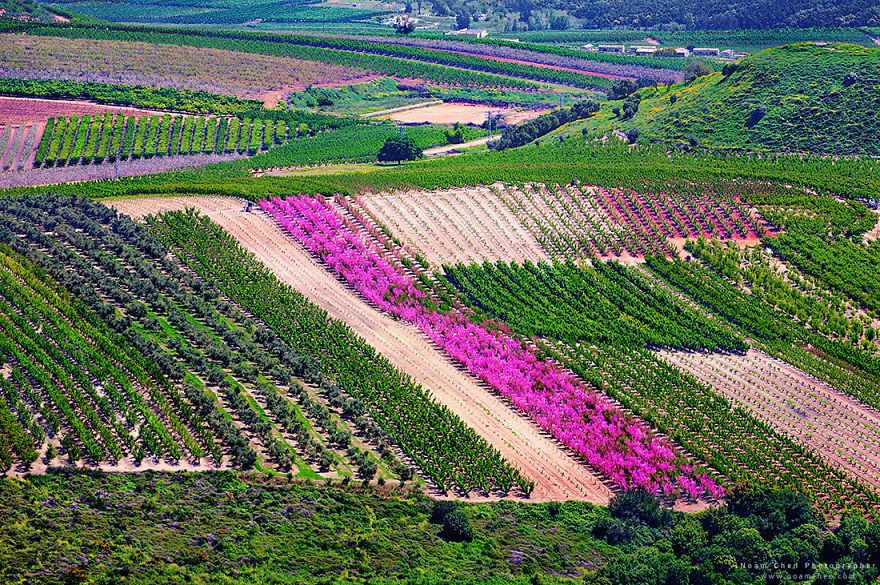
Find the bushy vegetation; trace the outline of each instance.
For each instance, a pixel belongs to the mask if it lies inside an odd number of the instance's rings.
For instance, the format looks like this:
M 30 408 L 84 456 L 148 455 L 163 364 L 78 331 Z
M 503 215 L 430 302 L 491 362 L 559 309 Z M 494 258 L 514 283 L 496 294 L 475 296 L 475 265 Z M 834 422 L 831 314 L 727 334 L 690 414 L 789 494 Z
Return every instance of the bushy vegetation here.
M 561 108 L 530 121 L 503 129 L 500 139 L 492 144 L 492 148 L 500 150 L 522 146 L 556 129 L 565 124 L 574 120 L 586 118 L 597 112 L 599 107 L 596 102 L 587 100 L 578 103 L 568 108 Z
M 9 512 L 0 518 L 0 578 L 8 582 L 31 578 L 50 583 L 81 580 L 171 583 L 186 579 L 211 581 L 227 580 L 314 584 L 334 583 L 500 585 L 603 583 L 614 585 L 683 582 L 759 584 L 767 582 L 770 570 L 756 566 L 762 562 L 785 565 L 781 573 L 827 579 L 849 573 L 856 582 L 868 582 L 875 577 L 880 538 L 877 524 L 849 515 L 831 532 L 801 498 L 790 493 L 763 490 L 738 492 L 727 506 L 692 515 L 659 509 L 653 499 L 637 492 L 621 496 L 608 509 L 577 502 L 532 505 L 507 502 L 451 506 L 440 516 L 461 518 L 471 527 L 472 543 L 444 540 L 442 519 L 433 519 L 438 507 L 419 494 L 389 490 L 308 486 L 228 473 L 110 475 L 59 471 L 25 480 L 0 480 L 0 505 Z M 857 562 L 869 566 L 852 569 Z

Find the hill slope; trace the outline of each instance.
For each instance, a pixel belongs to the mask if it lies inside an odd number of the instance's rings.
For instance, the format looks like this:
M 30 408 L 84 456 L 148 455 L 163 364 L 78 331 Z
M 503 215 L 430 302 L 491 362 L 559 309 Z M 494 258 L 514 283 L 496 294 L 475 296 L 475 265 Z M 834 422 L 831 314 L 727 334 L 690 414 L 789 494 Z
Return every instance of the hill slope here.
M 706 146 L 783 149 L 821 153 L 880 155 L 880 50 L 845 44 L 820 45 L 805 43 L 769 49 L 741 60 L 729 74 L 716 73 L 669 92 L 663 89 L 647 92 L 637 115 L 623 126 L 637 127 L 647 138 L 665 140 L 687 140 L 693 137 Z
M 554 4 L 570 11 L 576 16 L 587 20 L 597 27 L 614 26 L 652 26 L 677 23 L 700 29 L 775 28 L 786 26 L 799 27 L 828 26 L 875 26 L 880 18 L 880 7 L 870 0 L 710 0 L 703 2 L 693 2 L 686 0 L 638 0 L 634 1 L 614 0 L 578 0 L 562 2 L 555 0 Z

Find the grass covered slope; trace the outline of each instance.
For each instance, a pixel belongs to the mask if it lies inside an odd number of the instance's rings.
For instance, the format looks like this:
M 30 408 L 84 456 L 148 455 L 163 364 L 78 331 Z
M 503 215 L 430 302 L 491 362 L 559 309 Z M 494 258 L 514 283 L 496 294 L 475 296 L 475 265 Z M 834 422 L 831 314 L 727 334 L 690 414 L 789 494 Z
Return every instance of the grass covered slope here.
M 880 50 L 846 44 L 832 44 L 825 46 L 803 43 L 769 49 L 748 57 L 728 69 L 729 75 L 715 73 L 673 91 L 659 90 L 647 93 L 638 113 L 627 126 L 637 126 L 646 137 L 667 140 L 688 140 L 693 137 L 702 144 L 715 147 L 742 147 L 840 154 L 880 155 Z

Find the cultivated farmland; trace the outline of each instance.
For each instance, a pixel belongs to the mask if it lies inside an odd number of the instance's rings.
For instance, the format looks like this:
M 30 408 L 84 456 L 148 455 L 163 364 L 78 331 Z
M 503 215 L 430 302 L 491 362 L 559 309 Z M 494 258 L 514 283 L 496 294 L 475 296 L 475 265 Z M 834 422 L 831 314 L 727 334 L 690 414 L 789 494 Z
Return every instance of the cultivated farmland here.
M 481 188 L 431 192 L 427 191 L 386 194 L 363 197 L 361 203 L 378 221 L 388 226 L 394 234 L 410 245 L 433 266 L 447 264 L 505 260 L 529 260 L 536 261 L 549 258 L 532 235 L 519 222 L 512 212 L 502 204 L 490 188 Z
M 37 148 L 36 147 L 44 127 L 42 123 L 27 123 L 0 125 L 0 172 L 9 172 L 31 167 L 33 163 Z
M 877 160 L 860 154 L 856 137 L 871 145 L 871 106 L 876 90 L 878 49 L 818 41 L 861 36 L 855 29 L 701 31 L 669 15 L 670 31 L 649 31 L 640 8 L 610 31 L 583 31 L 591 9 L 542 0 L 500 7 L 461 0 L 426 0 L 406 9 L 383 2 L 296 0 L 146 0 L 114 10 L 112 2 L 0 0 L 0 370 L 0 583 L 236 583 L 482 585 L 740 585 L 872 583 L 880 576 L 880 263 Z M 788 36 L 809 41 L 735 59 L 719 48 L 676 59 L 667 44 L 692 39 L 765 44 Z M 843 8 L 798 9 L 798 17 L 872 18 L 861 0 L 829 0 Z M 730 25 L 754 8 L 741 3 L 717 10 Z M 626 43 L 626 49 L 573 46 L 576 40 Z M 810 124 L 816 113 L 838 112 L 841 124 Z M 452 27 L 490 30 L 488 35 L 444 34 Z M 699 107 L 713 97 L 739 109 Z
M 10 377 L 1 381 L 6 402 L 14 416 L 4 418 L 4 425 L 24 425 L 29 436 L 16 443 L 42 450 L 48 440 L 54 451 L 46 463 L 56 464 L 59 450 L 70 464 L 98 466 L 110 469 L 200 467 L 273 468 L 317 479 L 319 472 L 331 477 L 412 477 L 412 471 L 389 449 L 384 431 L 363 417 L 363 405 L 330 384 L 314 364 L 177 262 L 154 236 L 106 207 L 80 199 L 40 197 L 2 200 L 6 232 L 2 327 L 5 332 L 1 356 Z M 32 451 L 16 445 L 16 458 L 4 457 L 5 464 L 27 472 L 36 459 Z M 74 300 L 61 286 L 76 292 L 81 300 Z M 56 212 L 63 203 L 64 217 Z
M 277 103 L 278 91 L 302 89 L 310 84 L 337 82 L 342 84 L 362 77 L 366 71 L 318 62 L 208 48 L 186 48 L 186 59 L 181 58 L 183 53 L 179 47 L 133 41 L 100 41 L 54 37 L 40 37 L 4 34 L 0 36 L 1 75 L 31 79 L 61 79 L 135 85 L 151 85 L 208 92 L 262 100 L 271 97 L 273 106 Z
M 571 498 L 600 502 L 607 501 L 611 492 L 585 467 L 538 432 L 535 427 L 511 411 L 509 407 L 456 368 L 415 329 L 392 319 L 370 306 L 351 292 L 311 258 L 264 214 L 243 212 L 244 202 L 226 199 L 176 198 L 113 201 L 108 204 L 136 217 L 193 206 L 227 231 L 260 260 L 273 268 L 279 279 L 293 286 L 313 302 L 344 323 L 398 367 L 431 392 L 432 396 L 454 412 L 501 451 L 503 455 L 537 482 L 531 497 L 540 499 Z
M 285 120 L 207 118 L 176 115 L 128 116 L 108 113 L 101 116 L 97 115 L 67 118 L 50 118 L 36 154 L 34 165 L 47 167 L 99 163 L 107 161 L 205 154 L 254 154 L 288 141 L 289 129 Z
M 689 372 L 735 403 L 747 409 L 761 419 L 812 449 L 831 465 L 837 466 L 859 481 L 876 490 L 880 485 L 880 415 L 860 402 L 786 364 L 759 351 L 751 350 L 745 355 L 705 354 L 663 351 L 661 357 Z
M 133 108 L 127 108 L 101 104 L 86 101 L 56 100 L 0 96 L 0 122 L 17 123 L 44 122 L 53 117 L 64 117 L 101 114 L 110 112 L 131 115 L 146 114 L 150 112 Z

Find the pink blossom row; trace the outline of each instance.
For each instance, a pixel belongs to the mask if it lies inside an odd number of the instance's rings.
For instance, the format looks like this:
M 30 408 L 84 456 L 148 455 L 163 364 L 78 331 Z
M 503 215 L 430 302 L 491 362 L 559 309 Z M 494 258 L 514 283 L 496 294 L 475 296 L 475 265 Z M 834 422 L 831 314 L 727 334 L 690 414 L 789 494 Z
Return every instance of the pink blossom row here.
M 437 312 L 424 303 L 427 295 L 416 286 L 413 279 L 384 259 L 385 251 L 368 245 L 358 233 L 358 228 L 336 212 L 326 200 L 320 197 L 298 196 L 264 201 L 259 204 L 312 253 L 318 257 L 373 304 L 392 315 L 414 324 L 452 357 L 530 416 L 538 425 L 581 456 L 591 465 L 624 489 L 640 487 L 655 493 L 672 495 L 683 492 L 694 499 L 705 493 L 714 498 L 722 496 L 724 490 L 705 474 L 696 473 L 692 465 L 682 463 L 669 442 L 654 435 L 638 421 L 626 415 L 604 396 L 592 390 L 575 377 L 538 356 L 518 339 L 502 331 L 476 324 L 458 311 Z

